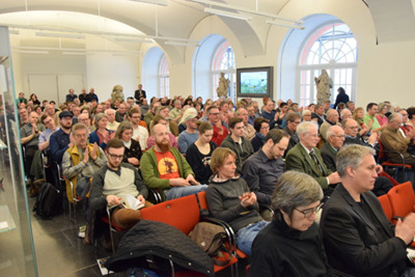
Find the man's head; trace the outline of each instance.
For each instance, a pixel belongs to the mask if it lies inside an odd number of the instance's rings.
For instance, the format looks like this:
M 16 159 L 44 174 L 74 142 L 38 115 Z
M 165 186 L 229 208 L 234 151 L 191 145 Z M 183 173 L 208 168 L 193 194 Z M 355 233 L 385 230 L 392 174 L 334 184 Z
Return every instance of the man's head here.
M 114 123 L 115 119 L 115 110 L 113 109 L 107 109 L 106 108 L 105 113 L 107 116 L 108 120 L 110 123 Z
M 312 117 L 312 112 L 309 110 L 303 110 L 302 113 L 302 121 L 311 121 Z
M 24 93 L 22 92 L 19 93 L 19 98 L 24 98 Z
M 30 117 L 29 120 L 30 124 L 35 125 L 37 124 L 39 117 L 37 113 L 33 111 L 33 112 L 30 113 Z
M 119 105 L 119 109 L 118 110 L 120 114 L 125 114 L 127 110 L 127 108 L 125 104 L 123 103 L 122 103 Z
M 395 130 L 398 130 L 400 127 L 402 123 L 402 119 L 403 119 L 402 115 L 398 113 L 393 113 L 389 116 L 388 121 L 388 126 Z
M 342 147 L 345 140 L 345 134 L 343 129 L 339 126 L 332 126 L 328 128 L 327 133 L 327 138 L 329 143 L 332 147 L 336 149 L 340 149 Z
M 55 124 L 54 119 L 47 115 L 43 114 L 41 117 L 41 121 L 43 125 L 47 128 L 51 130 L 54 130 L 56 128 Z
M 73 95 L 74 94 L 74 90 L 73 89 L 69 89 L 69 94 Z
M 315 108 L 314 110 L 317 115 L 322 116 L 324 115 L 324 109 L 323 105 L 319 104 L 318 104 L 314 106 L 316 107 Z
M 301 143 L 309 150 L 310 150 L 314 147 L 316 147 L 320 139 L 318 133 L 318 128 L 316 123 L 314 122 L 301 122 L 297 127 L 297 134 L 299 138 Z
M 85 96 L 86 92 L 86 89 L 84 87 L 81 91 L 83 95 L 84 94 Z
M 281 112 L 286 113 L 288 109 L 289 106 L 288 105 L 286 102 L 282 102 L 279 104 L 279 108 Z
M 289 113 L 286 118 L 286 121 L 287 127 L 291 132 L 296 133 L 297 126 L 301 123 L 300 115 L 297 113 Z
M 339 115 L 337 111 L 333 109 L 329 109 L 327 113 L 327 120 L 331 122 L 332 123 L 337 123 L 339 120 Z
M 128 104 L 130 108 L 134 106 L 135 102 L 133 97 L 128 97 L 127 100 L 127 104 Z
M 337 171 L 341 178 L 343 184 L 349 192 L 352 191 L 353 193 L 360 194 L 372 190 L 377 176 L 377 166 L 374 159 L 375 151 L 374 149 L 356 144 L 350 144 L 340 149 L 336 156 L 336 165 Z
M 187 129 L 192 131 L 197 129 L 197 121 L 199 120 L 199 116 L 195 113 L 190 112 L 190 113 L 187 114 L 185 118 L 183 118 L 184 121 L 187 127 Z M 193 109 L 192 107 L 191 109 Z
M 155 124 L 151 129 L 152 136 L 154 137 L 156 147 L 157 147 L 160 152 L 164 153 L 170 150 L 170 145 L 169 134 L 167 128 L 164 124 Z
M 75 142 L 75 144 L 77 147 L 85 149 L 87 147 L 88 143 L 88 133 L 89 135 L 88 127 L 84 124 L 80 123 L 76 123 L 72 128 L 72 134 L 74 138 Z
M 59 114 L 59 122 L 61 126 L 61 128 L 65 130 L 69 130 L 72 126 L 72 120 L 73 116 L 71 112 L 67 111 L 64 111 Z M 53 118 L 52 115 L 51 118 Z
M 351 118 L 350 118 L 343 121 L 342 122 L 342 127 L 346 135 L 350 136 L 351 137 L 356 137 L 358 133 L 358 125 L 357 121 Z
M 246 109 L 244 108 L 240 108 L 235 112 L 235 116 L 243 120 L 244 125 L 247 125 L 248 123 L 248 113 Z
M 81 113 L 78 118 L 78 122 L 83 124 L 87 126 L 89 129 L 90 125 L 90 121 L 89 114 L 87 113 Z
M 340 114 L 341 120 L 343 121 L 347 119 L 352 117 L 352 114 L 350 110 L 348 109 L 343 109 Z
M 93 94 L 94 94 L 95 90 L 92 86 L 90 89 L 90 93 Z
M 219 110 L 216 106 L 210 106 L 207 110 L 207 116 L 209 120 L 210 123 L 214 124 L 218 123 L 220 119 L 220 115 Z
M 22 121 L 27 121 L 28 119 L 28 112 L 26 108 L 20 108 L 18 114 L 19 112 L 19 116 Z
M 118 139 L 119 138 L 114 138 L 108 142 L 106 147 L 105 150 L 105 154 L 106 152 L 108 166 L 113 169 L 118 169 L 119 165 L 123 162 L 125 148 L 123 143 L 122 140 Z
M 157 108 L 155 114 L 158 115 L 162 116 L 164 119 L 168 120 L 169 118 L 169 110 L 168 106 L 162 106 Z
M 142 90 L 142 84 L 139 84 L 138 86 L 138 90 Z
M 386 105 L 387 112 L 389 112 L 391 108 L 391 102 L 389 101 L 384 101 L 385 107 Z
M 239 138 L 243 137 L 244 133 L 244 124 L 242 119 L 237 117 L 234 117 L 229 120 L 229 129 L 233 137 Z
M 266 154 L 269 159 L 277 159 L 283 156 L 284 152 L 287 148 L 289 143 L 289 137 L 285 132 L 281 130 L 274 129 L 270 131 L 269 131 L 266 137 L 265 141 L 266 141 L 262 148 L 263 152 Z
M 181 100 L 175 100 L 174 103 L 174 108 L 175 108 L 179 110 L 182 108 Z
M 47 114 L 52 117 L 54 117 L 55 113 L 55 109 L 54 105 L 50 104 L 47 104 L 45 107 L 45 114 Z
M 329 101 L 331 100 L 326 100 L 325 102 L 324 100 L 323 107 L 325 111 L 326 109 L 326 111 L 330 109 L 331 102 Z
M 402 115 L 402 123 L 406 124 L 406 123 L 408 120 L 408 114 L 407 110 L 403 109 L 399 110 L 398 113 Z
M 96 108 L 96 113 L 103 113 L 104 111 L 105 110 L 103 105 L 102 104 L 98 104 Z
M 255 115 L 255 110 L 252 104 L 250 105 L 248 105 L 246 109 L 249 117 L 254 117 Z
M 368 104 L 366 108 L 367 114 L 371 116 L 375 116 L 378 111 L 378 105 L 375 103 L 372 102 Z
M 350 111 L 354 111 L 355 109 L 355 103 L 353 101 L 349 101 L 346 103 L 347 109 L 349 109 Z
M 264 106 L 264 110 L 269 113 L 271 113 L 273 109 L 274 105 L 273 101 L 272 100 L 268 100 Z
M 141 113 L 140 109 L 135 108 L 131 108 L 133 109 L 130 109 L 129 114 L 128 112 L 130 122 L 135 126 L 139 125 L 139 124 L 141 120 Z

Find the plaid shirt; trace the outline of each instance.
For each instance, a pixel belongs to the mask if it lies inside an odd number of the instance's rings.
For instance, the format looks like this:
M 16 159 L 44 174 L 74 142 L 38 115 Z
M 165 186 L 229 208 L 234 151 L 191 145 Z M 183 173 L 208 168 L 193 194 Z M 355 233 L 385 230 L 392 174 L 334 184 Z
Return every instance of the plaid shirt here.
M 77 165 L 73 166 L 73 162 L 70 154 L 67 150 L 64 154 L 62 164 L 63 174 L 66 179 L 71 179 L 75 177 L 92 176 L 100 168 L 106 164 L 107 160 L 106 156 L 103 151 L 99 146 L 97 150 L 101 153 L 94 162 L 91 157 L 86 164 L 83 161 L 84 155 L 83 157 L 83 152 L 78 146 L 77 148 L 78 152 L 80 156 L 80 161 Z

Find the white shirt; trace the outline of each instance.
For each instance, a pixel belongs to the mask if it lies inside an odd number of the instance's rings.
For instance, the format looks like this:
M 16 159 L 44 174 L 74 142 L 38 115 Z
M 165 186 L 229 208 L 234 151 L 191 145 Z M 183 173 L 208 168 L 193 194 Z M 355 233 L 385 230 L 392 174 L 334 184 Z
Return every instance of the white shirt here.
M 149 136 L 148 133 L 147 129 L 139 125 L 137 126 L 139 127 L 135 128 L 133 126 L 133 134 L 132 138 L 138 141 L 139 141 L 141 149 L 143 150 L 147 149 L 147 140 Z M 138 136 L 138 140 L 137 138 Z

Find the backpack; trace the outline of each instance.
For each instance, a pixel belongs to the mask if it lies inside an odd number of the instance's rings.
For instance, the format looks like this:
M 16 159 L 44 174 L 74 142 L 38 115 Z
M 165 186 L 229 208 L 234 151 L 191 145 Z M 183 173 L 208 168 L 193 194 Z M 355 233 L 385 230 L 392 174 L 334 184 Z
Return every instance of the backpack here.
M 211 257 L 212 257 L 216 265 L 223 266 L 229 263 L 232 258 L 232 255 L 229 251 L 224 245 L 227 240 L 227 235 L 224 228 L 219 225 L 207 222 L 198 222 L 195 226 L 189 235 L 189 237 Z M 224 257 L 223 252 L 227 253 L 228 257 Z M 221 258 L 219 260 L 216 258 Z
M 43 218 L 49 219 L 53 216 L 59 214 L 63 212 L 63 192 L 55 188 L 52 184 L 48 183 L 44 183 L 41 188 L 37 197 L 35 204 L 33 208 L 33 212 L 35 212 Z

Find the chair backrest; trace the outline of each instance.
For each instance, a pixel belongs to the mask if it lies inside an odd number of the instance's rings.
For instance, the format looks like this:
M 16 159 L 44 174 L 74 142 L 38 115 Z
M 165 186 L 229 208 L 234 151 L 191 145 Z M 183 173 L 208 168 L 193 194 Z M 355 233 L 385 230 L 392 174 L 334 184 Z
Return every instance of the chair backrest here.
M 410 181 L 408 181 L 392 188 L 388 193 L 389 200 L 392 208 L 393 216 L 404 217 L 413 211 L 415 198 L 414 191 L 412 185 Z
M 386 194 L 379 196 L 378 199 L 381 205 L 384 212 L 384 213 L 389 221 L 392 221 L 393 215 L 391 204 L 389 198 L 387 194 Z
M 388 178 L 388 180 L 393 184 L 391 185 L 395 186 L 399 185 L 399 183 L 387 173 L 384 171 L 383 171 L 378 175 L 381 176 Z
M 198 204 L 197 199 L 195 195 L 191 195 L 183 197 L 163 202 L 147 208 L 141 210 L 141 218 L 147 220 L 151 220 L 161 222 L 168 224 L 177 228 L 186 234 L 190 233 L 193 229 L 195 225 L 199 222 L 200 217 L 200 213 Z
M 199 203 L 200 209 L 204 210 L 208 210 L 209 209 L 206 198 L 206 192 L 204 191 L 197 193 L 197 198 Z

